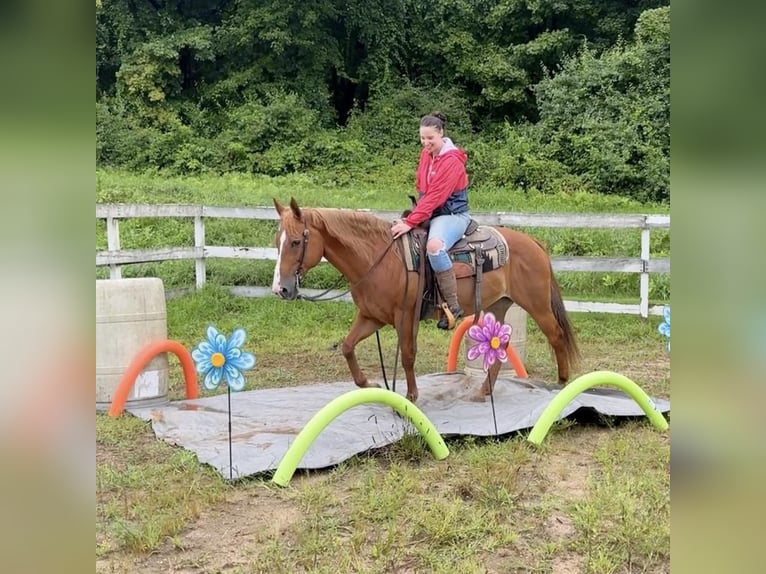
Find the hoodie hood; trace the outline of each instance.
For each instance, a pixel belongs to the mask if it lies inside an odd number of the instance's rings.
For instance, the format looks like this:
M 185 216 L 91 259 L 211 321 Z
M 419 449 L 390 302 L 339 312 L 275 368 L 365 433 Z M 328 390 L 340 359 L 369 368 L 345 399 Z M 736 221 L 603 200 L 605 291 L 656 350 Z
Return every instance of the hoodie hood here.
M 453 142 L 448 136 L 443 138 L 444 143 L 438 155 L 441 156 L 451 151 L 458 150 L 458 149 Z
M 450 155 L 458 158 L 461 163 L 466 164 L 467 156 L 464 150 L 456 146 L 450 138 L 446 137 L 444 138 L 444 143 L 438 155 L 432 159 L 435 161 L 441 160 Z

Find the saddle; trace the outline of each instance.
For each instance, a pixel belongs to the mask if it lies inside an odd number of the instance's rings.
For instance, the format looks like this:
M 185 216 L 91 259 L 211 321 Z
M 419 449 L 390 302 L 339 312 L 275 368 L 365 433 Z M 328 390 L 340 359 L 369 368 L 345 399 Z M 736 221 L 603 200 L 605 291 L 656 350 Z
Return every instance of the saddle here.
M 501 267 L 507 263 L 509 255 L 508 245 L 504 237 L 493 227 L 480 225 L 472 219 L 465 233 L 453 247 L 448 250 L 448 254 L 453 263 L 456 278 L 475 277 L 476 307 L 479 309 L 481 274 Z M 428 229 L 424 227 L 416 227 L 402 237 L 402 256 L 408 270 L 417 272 L 421 275 L 422 293 L 422 303 L 419 316 L 421 320 L 432 315 L 439 305 L 440 296 L 433 272 L 427 261 L 426 246 L 428 235 Z

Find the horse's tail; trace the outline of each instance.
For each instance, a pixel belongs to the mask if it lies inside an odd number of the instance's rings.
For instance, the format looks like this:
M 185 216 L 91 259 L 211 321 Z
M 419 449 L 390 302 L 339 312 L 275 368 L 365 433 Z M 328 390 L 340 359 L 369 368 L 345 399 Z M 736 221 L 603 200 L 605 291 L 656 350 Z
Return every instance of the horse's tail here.
M 575 368 L 580 358 L 580 353 L 576 339 L 564 305 L 559 286 L 556 280 L 551 266 L 550 277 L 551 275 L 551 306 L 553 314 L 563 334 L 564 352 L 570 371 Z
M 560 288 L 557 282 L 548 256 L 551 282 L 551 305 L 552 311 L 557 322 L 563 333 L 564 351 L 565 357 L 570 370 L 574 370 L 581 357 L 578 345 L 562 299 Z M 533 241 L 548 255 L 547 248 L 540 241 L 533 237 Z

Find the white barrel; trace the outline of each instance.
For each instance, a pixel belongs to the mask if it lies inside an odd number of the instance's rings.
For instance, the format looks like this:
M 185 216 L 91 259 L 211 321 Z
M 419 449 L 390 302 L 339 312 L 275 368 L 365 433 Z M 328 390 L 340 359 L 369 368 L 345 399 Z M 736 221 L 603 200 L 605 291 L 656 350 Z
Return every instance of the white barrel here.
M 526 359 L 527 321 L 528 314 L 524 309 L 514 303 L 508 310 L 504 319 L 504 322 L 512 327 L 510 342 L 523 363 Z M 473 345 L 473 341 L 466 332 L 464 339 L 464 347 L 466 355 L 466 373 L 477 376 L 479 375 L 483 376 L 483 357 L 471 361 L 467 359 L 467 355 L 468 349 Z M 517 374 L 510 361 L 501 364 L 501 375 L 505 373 L 515 377 Z
M 115 391 L 128 366 L 138 352 L 150 342 L 167 339 L 167 319 L 164 286 L 160 278 L 97 279 L 96 287 L 96 411 L 109 409 Z M 166 403 L 168 399 L 168 361 L 166 353 L 161 353 L 150 362 L 136 379 L 125 404 L 125 408 L 151 406 Z

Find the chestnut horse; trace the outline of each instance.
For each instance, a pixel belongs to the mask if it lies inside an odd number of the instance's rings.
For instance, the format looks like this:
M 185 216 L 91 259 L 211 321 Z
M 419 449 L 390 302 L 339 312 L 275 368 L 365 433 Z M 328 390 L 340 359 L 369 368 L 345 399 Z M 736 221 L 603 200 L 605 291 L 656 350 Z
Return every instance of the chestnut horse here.
M 288 208 L 273 199 L 280 219 L 276 240 L 278 254 L 271 291 L 285 299 L 292 300 L 299 297 L 299 283 L 305 273 L 324 258 L 342 274 L 348 282 L 357 312 L 351 328 L 342 345 L 342 351 L 357 387 L 371 386 L 355 357 L 355 345 L 385 325 L 392 325 L 398 332 L 402 363 L 407 383 L 407 398 L 414 402 L 418 396 L 414 367 L 416 352 L 416 304 L 419 296 L 417 274 L 406 271 L 399 251 L 401 242 L 397 240 L 392 246 L 391 223 L 368 213 L 326 208 L 300 208 L 293 197 Z M 481 310 L 491 311 L 501 322 L 513 301 L 527 311 L 545 335 L 556 356 L 559 383 L 565 383 L 579 354 L 575 339 L 548 256 L 541 244 L 524 233 L 498 226 L 509 247 L 508 262 L 501 268 L 483 273 L 481 296 Z M 458 299 L 466 314 L 475 313 L 474 277 L 458 279 Z M 491 366 L 487 378 L 475 398 L 480 401 L 491 392 L 490 381 L 496 380 L 500 362 Z

